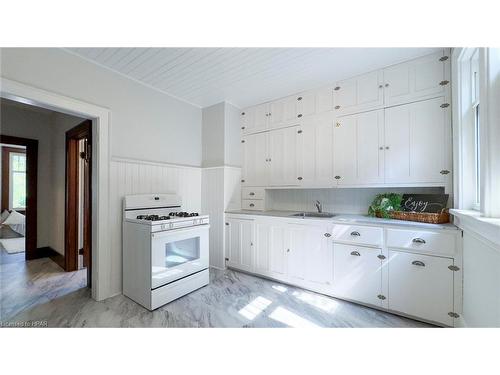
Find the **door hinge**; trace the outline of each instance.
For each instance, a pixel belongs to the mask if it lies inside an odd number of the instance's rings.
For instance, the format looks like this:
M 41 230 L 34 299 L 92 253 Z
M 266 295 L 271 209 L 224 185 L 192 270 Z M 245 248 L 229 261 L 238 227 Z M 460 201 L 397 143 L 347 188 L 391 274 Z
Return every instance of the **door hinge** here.
M 449 57 L 448 56 L 444 56 L 440 58 L 439 61 L 443 61 L 441 62 L 448 60 Z
M 445 103 L 440 105 L 441 108 L 445 108 L 449 107 L 450 104 L 449 103 Z
M 383 295 L 380 294 L 376 297 L 381 300 L 385 300 L 387 298 Z
M 454 265 L 452 265 L 448 266 L 449 269 L 453 271 L 459 271 L 460 269 L 460 268 Z
M 450 82 L 448 80 L 444 80 L 439 83 L 441 86 L 444 86 L 448 84 Z
M 451 317 L 455 318 L 459 318 L 460 315 L 454 312 L 450 312 L 447 314 Z
M 382 260 L 386 259 L 386 257 L 384 255 L 380 254 L 376 256 L 378 257 L 377 258 L 381 259 Z

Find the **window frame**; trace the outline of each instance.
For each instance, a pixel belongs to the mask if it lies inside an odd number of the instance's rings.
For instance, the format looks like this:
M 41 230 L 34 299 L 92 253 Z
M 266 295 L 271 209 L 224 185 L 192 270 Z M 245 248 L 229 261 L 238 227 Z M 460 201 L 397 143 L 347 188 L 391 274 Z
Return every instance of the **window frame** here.
M 25 177 L 25 184 L 26 186 L 27 180 L 27 174 L 26 170 L 27 164 L 26 153 L 20 150 L 19 152 L 11 151 L 9 153 L 9 192 L 8 205 L 10 209 L 18 211 L 26 211 L 26 204 L 21 207 L 14 207 L 14 201 L 13 203 L 14 195 L 14 174 L 16 173 L 18 174 L 23 173 Z M 14 165 L 13 160 L 15 156 L 20 156 L 24 157 L 25 161 L 24 163 L 25 165 L 24 171 L 14 170 L 13 165 Z M 26 189 L 25 185 L 25 195 L 27 194 Z M 24 200 L 27 201 L 27 196 Z

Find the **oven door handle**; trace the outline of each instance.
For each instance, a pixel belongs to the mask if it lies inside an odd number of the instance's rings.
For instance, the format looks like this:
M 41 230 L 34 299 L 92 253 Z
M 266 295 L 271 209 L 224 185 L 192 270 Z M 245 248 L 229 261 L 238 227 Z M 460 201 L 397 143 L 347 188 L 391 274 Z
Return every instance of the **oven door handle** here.
M 171 235 L 175 235 L 199 231 L 202 230 L 204 231 L 209 229 L 211 225 L 207 224 L 203 224 L 192 227 L 182 228 L 167 230 L 160 231 L 151 233 L 151 238 L 154 239 L 165 237 Z

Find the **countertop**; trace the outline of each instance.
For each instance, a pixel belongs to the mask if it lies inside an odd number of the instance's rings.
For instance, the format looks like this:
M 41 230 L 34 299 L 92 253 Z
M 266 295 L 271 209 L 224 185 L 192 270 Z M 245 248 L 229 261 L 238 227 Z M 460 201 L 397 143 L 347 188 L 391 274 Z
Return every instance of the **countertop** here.
M 391 226 L 414 227 L 430 229 L 449 230 L 459 230 L 456 226 L 450 223 L 442 224 L 432 224 L 409 221 L 406 221 L 380 218 L 357 214 L 337 214 L 331 218 L 320 218 L 314 217 L 304 218 L 291 215 L 298 213 L 297 211 L 281 211 L 275 210 L 263 211 L 241 210 L 227 210 L 227 214 L 243 215 L 264 216 L 286 218 L 297 220 L 305 220 L 324 221 L 342 224 L 342 223 L 359 224 L 367 224 Z

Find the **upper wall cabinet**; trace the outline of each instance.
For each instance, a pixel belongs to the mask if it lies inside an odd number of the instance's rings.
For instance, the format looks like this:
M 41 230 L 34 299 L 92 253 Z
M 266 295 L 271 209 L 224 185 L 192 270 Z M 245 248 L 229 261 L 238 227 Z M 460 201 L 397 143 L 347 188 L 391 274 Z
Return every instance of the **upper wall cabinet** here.
M 327 112 L 332 110 L 333 103 L 332 94 L 332 88 L 324 88 L 319 90 L 312 90 L 287 97 L 271 102 L 262 104 L 252 107 L 246 109 L 241 112 L 241 129 L 243 135 L 274 129 L 301 124 L 303 120 L 311 116 Z
M 382 71 L 376 71 L 338 82 L 334 89 L 334 108 L 337 115 L 342 115 L 359 112 L 382 107 L 384 103 L 383 76 Z
M 386 68 L 383 72 L 384 80 L 384 90 L 385 106 L 392 106 L 422 100 L 439 96 L 444 94 L 449 82 L 447 79 L 448 73 L 449 59 L 444 55 L 444 51 L 439 52 Z

